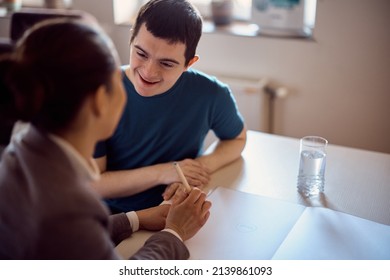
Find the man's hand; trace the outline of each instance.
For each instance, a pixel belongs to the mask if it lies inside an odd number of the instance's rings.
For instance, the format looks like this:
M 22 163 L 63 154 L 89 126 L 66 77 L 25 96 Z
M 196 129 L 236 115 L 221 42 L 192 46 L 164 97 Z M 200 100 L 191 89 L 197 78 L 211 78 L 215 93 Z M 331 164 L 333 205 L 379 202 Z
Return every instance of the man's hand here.
M 186 159 L 177 163 L 180 165 L 182 171 L 188 182 L 191 187 L 196 187 L 202 189 L 207 185 L 210 180 L 210 173 L 207 167 L 199 161 L 191 159 Z M 170 171 L 175 173 L 171 175 L 173 179 L 174 177 L 174 182 L 167 186 L 163 194 L 164 200 L 168 200 L 172 198 L 177 190 L 183 186 L 181 183 L 180 178 L 174 168 Z

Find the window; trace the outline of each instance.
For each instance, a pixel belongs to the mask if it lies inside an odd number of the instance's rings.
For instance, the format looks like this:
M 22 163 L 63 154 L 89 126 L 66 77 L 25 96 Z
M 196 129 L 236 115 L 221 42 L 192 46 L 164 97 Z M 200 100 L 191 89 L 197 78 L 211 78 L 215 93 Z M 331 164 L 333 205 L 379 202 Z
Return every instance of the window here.
M 246 36 L 267 35 L 284 36 L 285 31 L 287 30 L 286 36 L 299 37 L 311 37 L 312 29 L 314 28 L 317 0 L 232 0 L 233 4 L 233 20 L 242 22 L 239 24 L 233 24 L 228 32 L 235 34 Z M 134 20 L 137 12 L 142 5 L 149 0 L 113 0 L 114 8 L 114 20 L 116 24 L 131 24 Z M 189 0 L 196 6 L 203 17 L 207 21 L 211 20 L 211 4 L 212 0 Z M 205 32 L 214 32 L 215 29 L 212 23 L 207 23 L 205 28 Z M 261 5 L 260 16 L 252 7 L 252 2 L 255 5 Z M 267 33 L 266 28 L 272 26 L 279 30 L 274 34 L 272 29 L 271 33 Z M 230 29 L 236 30 L 238 27 L 240 31 L 235 32 Z M 262 30 L 258 34 L 258 26 Z
M 124 0 L 113 0 L 114 8 L 114 15 L 115 23 L 118 24 L 130 23 L 134 18 L 138 10 L 142 5 L 149 0 L 138 0 L 134 1 Z M 237 20 L 244 20 L 246 21 L 250 20 L 251 8 L 251 4 L 252 0 L 233 0 L 234 10 L 234 18 Z M 211 10 L 210 6 L 211 4 L 211 0 L 189 0 L 194 4 L 205 19 L 210 19 L 211 15 Z
M 310 37 L 315 24 L 316 4 L 317 0 L 253 0 L 252 15 L 251 20 L 259 26 L 263 34 L 268 34 L 278 36 L 297 36 Z
M 144 0 L 113 0 L 113 2 L 114 22 L 117 24 L 127 24 L 132 23 L 135 18 L 136 14 L 141 6 L 148 1 Z
M 42 7 L 44 4 L 44 0 L 23 0 L 22 2 L 23 6 L 32 7 Z
M 45 0 L 19 0 L 21 1 L 23 6 L 26 7 L 44 7 L 45 5 Z M 60 3 L 60 1 L 52 1 L 54 5 L 55 4 L 63 4 L 67 7 L 71 6 L 72 2 L 72 0 L 62 0 L 63 3 Z M 58 3 L 55 3 L 56 2 Z
M 240 20 L 249 21 L 251 17 L 251 12 L 252 0 L 233 0 L 233 16 L 235 20 Z M 211 0 L 190 0 L 198 9 L 202 15 L 205 19 L 209 19 L 211 16 L 211 11 L 210 7 L 211 3 Z
M 45 0 L 19 0 L 22 2 L 22 6 L 27 7 L 44 7 L 45 5 Z M 72 0 L 64 0 L 60 1 L 53 1 L 52 0 L 53 4 L 57 4 L 57 5 L 61 6 L 62 3 L 63 5 L 64 3 L 65 7 L 70 7 L 72 3 Z M 0 1 L 1 3 L 1 0 Z

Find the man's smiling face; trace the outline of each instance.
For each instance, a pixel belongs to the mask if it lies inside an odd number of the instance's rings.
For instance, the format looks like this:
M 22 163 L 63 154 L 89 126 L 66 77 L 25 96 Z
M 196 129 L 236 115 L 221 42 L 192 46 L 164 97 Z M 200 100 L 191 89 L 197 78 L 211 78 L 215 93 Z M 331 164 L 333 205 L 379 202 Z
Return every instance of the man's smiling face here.
M 130 68 L 125 72 L 133 84 L 137 92 L 142 96 L 148 97 L 164 93 L 172 87 L 180 77 L 182 73 L 189 68 L 185 65 L 185 53 L 186 45 L 180 42 L 172 43 L 166 40 L 158 38 L 148 31 L 144 23 L 140 29 L 137 35 L 134 39 L 130 47 Z

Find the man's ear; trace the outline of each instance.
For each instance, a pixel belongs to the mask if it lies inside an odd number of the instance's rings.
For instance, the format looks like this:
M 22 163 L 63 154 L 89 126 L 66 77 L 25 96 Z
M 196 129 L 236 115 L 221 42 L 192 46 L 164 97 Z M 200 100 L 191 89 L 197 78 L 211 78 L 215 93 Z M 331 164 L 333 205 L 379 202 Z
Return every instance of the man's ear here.
M 186 68 L 187 71 L 188 69 L 189 68 L 200 59 L 198 55 L 195 55 L 189 62 Z
M 92 94 L 91 97 L 91 103 L 92 111 L 96 117 L 100 117 L 105 114 L 105 113 L 107 106 L 106 107 L 107 100 L 107 96 L 106 87 L 103 85 L 102 85 L 96 90 L 95 94 Z

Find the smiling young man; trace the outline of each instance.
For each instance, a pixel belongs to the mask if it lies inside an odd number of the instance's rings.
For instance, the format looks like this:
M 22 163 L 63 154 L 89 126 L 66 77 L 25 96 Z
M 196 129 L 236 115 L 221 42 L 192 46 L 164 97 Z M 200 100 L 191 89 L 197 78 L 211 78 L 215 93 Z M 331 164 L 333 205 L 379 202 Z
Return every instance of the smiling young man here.
M 122 118 L 113 137 L 106 141 L 98 144 L 94 155 L 102 173 L 101 179 L 95 186 L 98 192 L 102 195 L 113 212 L 119 212 L 142 209 L 161 203 L 163 193 L 167 199 L 178 186 L 180 179 L 172 163 L 178 161 L 190 186 L 202 188 L 208 184 L 212 172 L 240 157 L 246 142 L 246 129 L 230 89 L 215 78 L 190 68 L 199 58 L 196 54 L 196 48 L 202 32 L 202 19 L 198 12 L 187 0 L 152 0 L 141 7 L 131 33 L 130 44 L 130 64 L 123 67 L 123 79 L 128 99 Z M 214 151 L 206 155 L 202 155 L 204 138 L 211 129 L 220 140 Z

